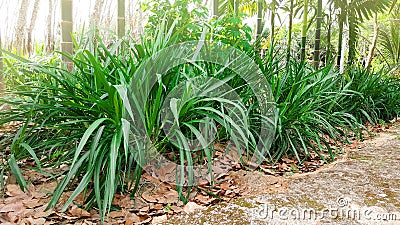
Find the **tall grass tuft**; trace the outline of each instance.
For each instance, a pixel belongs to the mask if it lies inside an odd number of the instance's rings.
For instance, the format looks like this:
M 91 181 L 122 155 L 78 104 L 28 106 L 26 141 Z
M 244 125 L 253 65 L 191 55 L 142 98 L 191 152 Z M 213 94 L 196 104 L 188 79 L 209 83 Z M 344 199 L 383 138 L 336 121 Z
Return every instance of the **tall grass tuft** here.
M 210 169 L 215 151 L 202 130 L 205 126 L 217 134 L 216 142 L 225 144 L 232 139 L 235 146 L 244 146 L 246 154 L 252 154 L 259 140 L 260 122 L 263 113 L 257 98 L 243 78 L 221 65 L 203 62 L 183 64 L 170 69 L 150 90 L 141 91 L 141 85 L 147 83 L 146 76 L 133 77 L 140 66 L 159 51 L 175 43 L 180 33 L 173 33 L 174 27 L 168 28 L 163 21 L 152 37 L 143 38 L 139 44 L 125 38 L 106 45 L 99 36 L 89 38 L 90 48 L 78 41 L 76 52 L 73 56 L 65 55 L 74 64 L 70 72 L 55 59 L 48 61 L 32 61 L 3 50 L 9 64 L 7 72 L 12 81 L 6 96 L 0 97 L 0 104 L 9 105 L 9 109 L 0 111 L 0 126 L 14 121 L 20 125 L 16 131 L 7 134 L 0 139 L 0 148 L 7 149 L 4 154 L 9 155 L 7 162 L 0 161 L 1 173 L 9 169 L 23 190 L 28 188 L 21 172 L 19 161 L 25 158 L 33 158 L 37 165 L 37 169 L 67 165 L 68 169 L 53 176 L 62 178 L 55 190 L 48 208 L 54 208 L 64 191 L 71 186 L 74 191 L 63 207 L 64 212 L 79 194 L 84 193 L 86 209 L 96 205 L 103 219 L 111 209 L 112 201 L 116 192 L 135 192 L 141 179 L 145 151 L 155 150 L 160 154 L 174 153 L 173 159 L 179 166 L 192 168 L 196 163 L 205 163 Z M 333 160 L 336 152 L 332 147 L 335 143 L 347 141 L 347 134 L 364 128 L 361 124 L 366 121 L 373 123 L 381 120 L 388 120 L 399 114 L 399 81 L 385 76 L 383 72 L 372 73 L 359 69 L 350 70 L 347 76 L 339 75 L 331 65 L 314 72 L 308 65 L 295 61 L 286 62 L 272 51 L 261 57 L 256 43 L 242 43 L 250 40 L 240 40 L 241 49 L 256 62 L 265 77 L 269 81 L 278 112 L 275 138 L 266 160 L 274 164 L 284 155 L 295 156 L 300 164 L 314 153 L 327 162 Z M 188 170 L 188 181 L 182 176 L 176 178 L 176 185 L 182 201 L 186 202 L 190 192 L 184 193 L 183 186 L 195 186 L 194 172 Z M 130 88 L 135 88 L 136 97 L 143 109 L 134 115 L 129 110 L 131 106 L 122 93 Z M 129 118 L 142 120 L 144 131 L 138 139 L 132 139 L 132 126 Z M 198 139 L 201 150 L 195 154 L 184 151 L 189 144 L 186 139 Z M 212 88 L 223 86 L 215 80 L 222 80 L 232 88 L 216 91 Z M 143 136 L 153 143 L 154 148 L 138 144 Z M 163 133 L 163 129 L 168 126 L 181 128 L 174 133 Z M 230 90 L 235 92 L 242 102 L 236 102 L 229 97 Z M 169 116 L 162 120 L 162 108 L 169 108 Z M 203 95 L 199 90 L 209 90 L 210 96 Z M 179 98 L 169 96 L 178 90 Z M 170 142 L 171 136 L 175 138 L 178 144 Z M 242 116 L 250 120 L 239 120 Z M 148 96 L 140 95 L 149 92 Z
M 389 121 L 400 114 L 400 79 L 390 75 L 382 69 L 377 72 L 369 71 L 360 67 L 356 67 L 348 70 L 343 79 L 344 82 L 349 84 L 349 90 L 353 91 L 354 94 L 349 96 L 342 102 L 340 104 L 342 108 L 356 117 L 360 123 L 368 122 L 375 125 L 381 121 Z

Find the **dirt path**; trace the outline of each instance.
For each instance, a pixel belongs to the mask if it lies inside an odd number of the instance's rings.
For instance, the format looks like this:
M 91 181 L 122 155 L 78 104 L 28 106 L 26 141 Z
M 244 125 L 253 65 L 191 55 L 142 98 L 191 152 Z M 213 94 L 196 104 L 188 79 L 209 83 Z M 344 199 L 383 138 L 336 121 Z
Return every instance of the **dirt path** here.
M 366 141 L 363 148 L 349 152 L 347 158 L 342 160 L 326 169 L 313 173 L 285 178 L 288 184 L 285 192 L 269 194 L 264 193 L 251 197 L 234 200 L 229 203 L 223 203 L 210 207 L 205 210 L 175 216 L 162 224 L 270 224 L 337 224 L 341 225 L 356 224 L 375 224 L 379 225 L 400 224 L 400 122 L 396 124 L 372 140 Z M 256 183 L 248 183 L 250 188 Z

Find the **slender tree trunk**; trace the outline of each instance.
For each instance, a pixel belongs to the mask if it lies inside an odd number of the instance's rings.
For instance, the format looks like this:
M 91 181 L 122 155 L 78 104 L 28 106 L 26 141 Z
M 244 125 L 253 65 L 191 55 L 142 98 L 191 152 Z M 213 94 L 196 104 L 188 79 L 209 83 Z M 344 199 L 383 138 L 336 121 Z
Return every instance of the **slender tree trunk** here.
M 67 54 L 72 55 L 73 53 L 73 48 L 72 35 L 71 37 L 73 30 L 73 17 L 72 19 L 73 11 L 73 0 L 61 0 L 61 51 Z M 68 69 L 72 69 L 72 65 L 70 60 L 68 58 L 64 57 L 63 56 L 63 61 L 67 63 L 68 65 Z
M 263 6 L 263 0 L 258 0 L 257 5 L 257 21 L 256 34 L 258 38 L 261 35 L 263 27 L 262 26 L 262 22 Z
M 371 65 L 374 56 L 374 52 L 376 47 L 378 36 L 379 29 L 378 24 L 377 17 L 377 13 L 375 13 L 374 18 L 374 32 L 372 42 L 369 51 L 366 61 L 365 66 L 365 68 L 369 69 Z
M 53 0 L 49 0 L 49 8 L 47 18 L 47 26 L 46 49 L 47 52 L 51 52 L 54 51 L 54 44 L 53 27 L 53 21 L 52 23 L 53 17 Z
M 329 16 L 328 20 L 327 35 L 327 45 L 326 58 L 325 63 L 326 65 L 331 62 L 331 38 L 332 20 L 332 2 L 329 7 Z
M 294 0 L 290 0 L 290 7 L 289 16 L 288 33 L 287 51 L 286 62 L 288 66 L 289 64 L 289 63 L 291 55 L 291 50 L 292 34 L 293 20 L 293 16 Z
M 344 20 L 342 14 L 344 12 L 341 12 L 340 16 L 339 14 L 339 24 L 338 43 L 338 47 L 337 62 L 337 66 L 340 67 L 341 58 L 342 52 L 343 33 Z
M 271 15 L 270 28 L 271 26 L 270 31 L 270 49 L 273 50 L 274 43 L 275 37 L 275 3 L 274 0 L 271 4 Z
M 347 42 L 348 36 L 347 32 L 343 32 L 342 45 L 341 52 L 340 56 L 341 55 L 339 67 L 340 68 L 339 70 L 341 75 L 344 71 L 345 65 L 345 54 L 347 47 Z
M 354 16 L 355 12 L 353 12 L 349 15 L 348 16 L 348 35 L 348 56 L 347 63 L 351 66 L 354 62 L 356 58 L 356 49 L 357 39 L 356 25 L 357 19 L 355 15 Z
M 27 14 L 28 4 L 28 0 L 22 0 L 21 3 L 18 17 L 15 29 L 15 41 L 14 46 L 16 47 L 17 51 L 19 54 L 23 54 L 24 52 L 24 38 L 25 32 L 26 26 L 25 28 Z
M 118 0 L 118 9 L 117 24 L 117 28 L 118 38 L 122 38 L 125 34 L 125 0 Z
M 306 51 L 306 40 L 307 36 L 308 18 L 308 0 L 304 0 L 304 8 L 303 17 L 302 32 L 301 49 L 301 61 L 303 62 L 305 61 Z
M 35 0 L 34 2 L 33 9 L 32 13 L 31 20 L 27 33 L 27 50 L 29 54 L 30 55 L 31 55 L 33 51 L 32 36 L 32 32 L 36 23 L 36 20 L 39 6 L 40 0 Z
M 234 12 L 236 17 L 240 16 L 239 15 L 239 0 L 234 0 Z
M 322 12 L 322 0 L 318 0 L 317 4 L 317 8 L 316 27 L 315 39 L 314 54 L 314 66 L 315 70 L 318 70 L 320 62 L 320 40 L 321 30 Z
M 218 17 L 218 12 L 219 14 L 218 10 L 219 4 L 219 0 L 213 0 L 212 3 L 212 16 L 214 17 Z

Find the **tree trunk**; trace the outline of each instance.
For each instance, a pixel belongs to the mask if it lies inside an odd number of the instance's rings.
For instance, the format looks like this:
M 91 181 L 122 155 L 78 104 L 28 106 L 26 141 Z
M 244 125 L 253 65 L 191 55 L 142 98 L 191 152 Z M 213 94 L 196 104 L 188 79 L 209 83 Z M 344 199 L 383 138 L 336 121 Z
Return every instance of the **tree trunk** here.
M 270 53 L 272 53 L 274 44 L 274 40 L 275 36 L 274 37 L 275 31 L 275 3 L 276 2 L 272 1 L 271 6 L 271 15 L 270 28 L 271 26 L 270 31 Z
M 219 4 L 219 0 L 213 0 L 212 5 L 212 16 L 214 17 L 218 17 L 218 10 Z
M 53 17 L 53 0 L 49 0 L 49 8 L 47 18 L 47 26 L 46 49 L 47 52 L 53 52 L 54 50 L 54 43 L 53 26 L 53 21 L 52 23 Z
M 301 61 L 303 62 L 305 61 L 306 51 L 306 40 L 307 36 L 308 18 L 308 0 L 304 0 L 304 6 L 302 30 L 301 50 Z
M 374 18 L 374 32 L 372 42 L 369 51 L 366 61 L 365 66 L 365 68 L 369 69 L 371 65 L 374 56 L 374 52 L 376 47 L 378 36 L 379 29 L 378 24 L 377 17 L 377 13 L 375 13 Z
M 72 4 L 73 0 L 61 0 L 61 51 L 72 56 L 73 52 L 72 32 L 73 30 L 73 19 L 72 17 L 73 13 L 73 9 Z M 72 67 L 71 61 L 65 57 L 63 57 L 63 61 L 67 63 L 68 64 L 68 68 L 71 69 Z
M 290 0 L 290 7 L 289 16 L 288 33 L 287 51 L 286 62 L 288 66 L 289 64 L 289 63 L 291 55 L 291 50 L 292 34 L 293 20 L 293 16 L 294 0 Z
M 337 62 L 337 66 L 340 67 L 342 51 L 343 33 L 344 20 L 342 14 L 344 12 L 340 12 L 342 13 L 339 16 L 339 24 L 338 43 L 338 47 Z
M 27 33 L 27 50 L 29 54 L 30 55 L 31 55 L 33 51 L 32 36 L 32 32 L 34 28 L 36 21 L 39 5 L 40 0 L 35 0 L 34 2 L 33 9 L 32 13 L 31 20 Z
M 103 7 L 104 1 L 105 0 L 96 0 L 95 2 L 94 9 L 90 17 L 90 25 L 91 29 L 96 28 L 96 30 L 99 25 L 100 21 L 100 19 L 101 11 Z
M 239 15 L 239 0 L 234 0 L 234 12 L 236 17 L 240 16 Z
M 345 64 L 345 53 L 347 49 L 347 42 L 348 36 L 347 32 L 343 32 L 342 45 L 341 50 L 341 54 L 339 55 L 341 55 L 339 67 L 340 74 L 342 74 L 344 72 Z
M 263 0 L 258 0 L 257 5 L 257 23 L 256 34 L 258 38 L 261 35 L 263 27 L 262 29 L 262 21 L 263 5 Z
M 25 32 L 26 26 L 25 28 L 27 14 L 28 4 L 28 0 L 22 0 L 21 3 L 18 17 L 15 29 L 15 42 L 14 46 L 16 47 L 18 55 L 19 54 L 24 54 L 24 38 Z
M 357 36 L 356 27 L 357 19 L 354 12 L 349 15 L 348 16 L 348 54 L 347 63 L 351 66 L 354 62 L 356 58 L 356 52 Z
M 318 0 L 317 4 L 317 8 L 316 27 L 315 39 L 314 54 L 314 66 L 315 70 L 318 70 L 320 62 L 320 40 L 321 30 L 322 12 L 322 0 Z
M 118 9 L 117 26 L 117 30 L 118 38 L 122 38 L 125 34 L 125 0 L 118 0 Z
M 332 2 L 329 7 L 329 16 L 328 20 L 327 35 L 327 46 L 325 62 L 326 65 L 331 62 L 331 37 L 332 19 Z

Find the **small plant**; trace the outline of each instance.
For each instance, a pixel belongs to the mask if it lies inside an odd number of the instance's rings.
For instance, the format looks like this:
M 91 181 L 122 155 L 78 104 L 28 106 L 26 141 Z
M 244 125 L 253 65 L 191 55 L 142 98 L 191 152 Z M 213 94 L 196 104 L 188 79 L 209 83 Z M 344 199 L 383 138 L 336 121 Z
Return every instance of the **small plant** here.
M 164 210 L 167 212 L 171 211 L 171 205 L 172 204 L 168 203 Z

